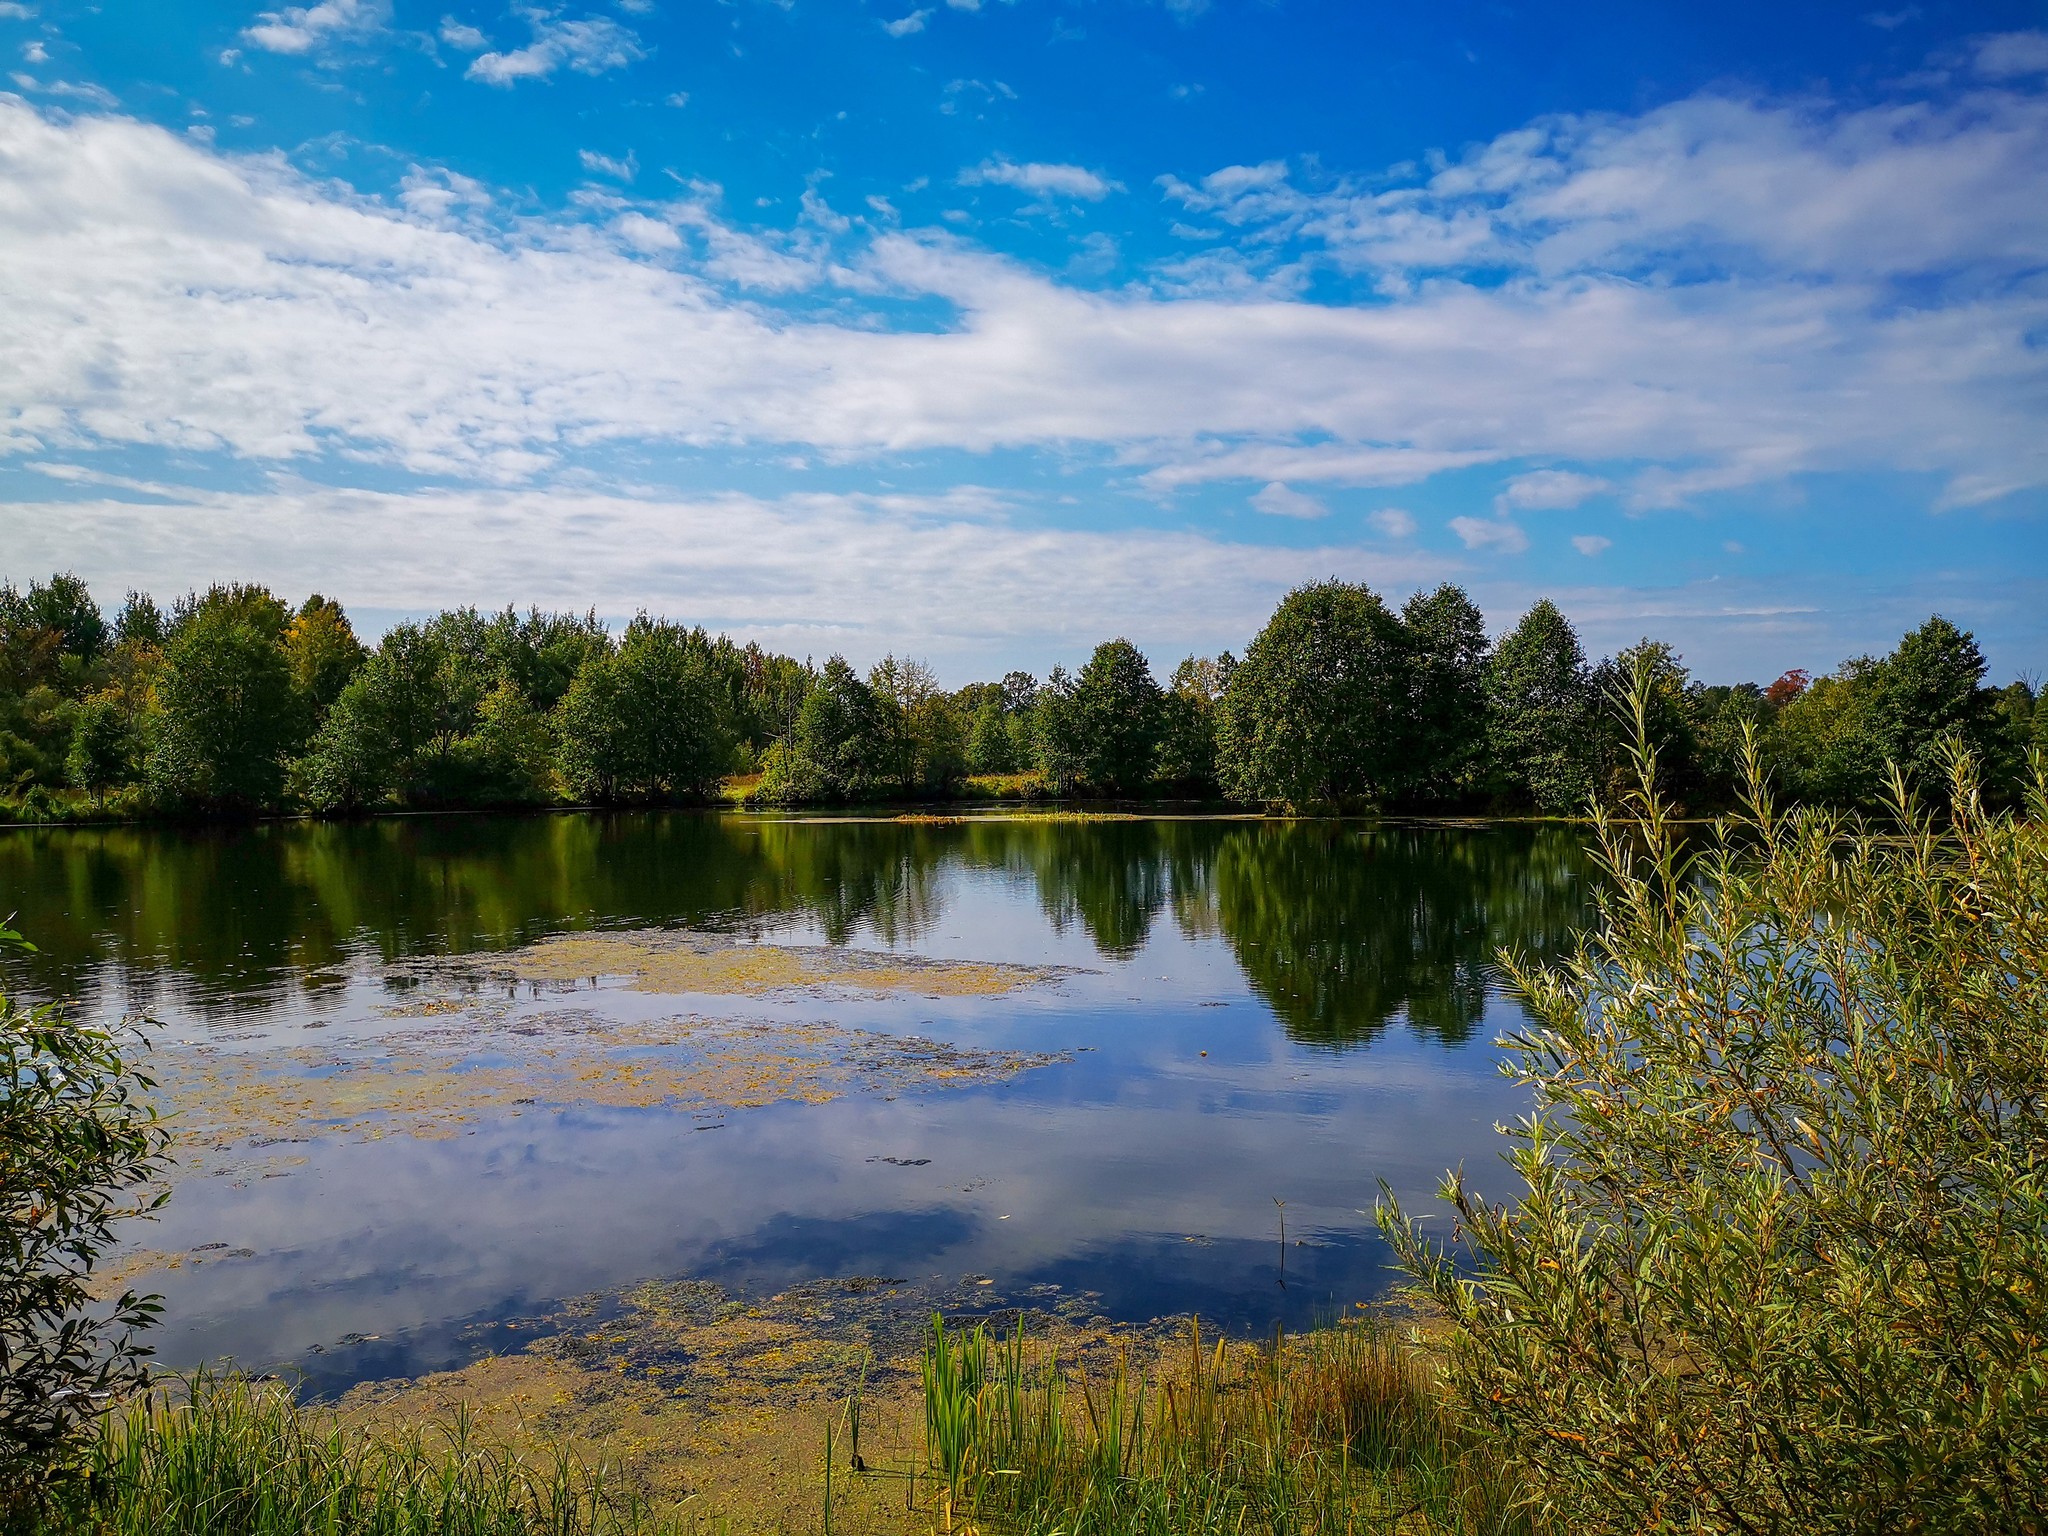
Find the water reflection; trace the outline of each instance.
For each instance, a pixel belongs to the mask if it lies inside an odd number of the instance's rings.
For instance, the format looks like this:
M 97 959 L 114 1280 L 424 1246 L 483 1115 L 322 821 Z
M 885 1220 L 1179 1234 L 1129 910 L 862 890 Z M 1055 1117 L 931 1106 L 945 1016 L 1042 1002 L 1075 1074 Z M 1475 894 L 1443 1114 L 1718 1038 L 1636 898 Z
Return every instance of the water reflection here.
M 1380 1179 L 1421 1205 L 1446 1167 L 1469 1164 L 1484 1193 L 1498 1190 L 1494 1126 L 1526 1103 L 1495 1071 L 1491 1041 L 1517 1014 L 1489 981 L 1497 948 L 1554 954 L 1585 915 L 1589 870 L 1569 829 L 1204 820 L 890 822 L 674 814 L 403 818 L 351 825 L 275 824 L 229 831 L 0 830 L 0 903 L 43 948 L 11 966 L 35 993 L 76 995 L 95 1010 L 152 1005 L 192 1072 L 382 1061 L 406 1028 L 473 1031 L 478 1058 L 565 1000 L 511 996 L 468 1014 L 393 1017 L 393 961 L 514 946 L 565 930 L 681 924 L 765 938 L 1058 967 L 1059 982 L 1001 995 L 778 993 L 679 997 L 579 984 L 574 1009 L 621 1027 L 688 1014 L 774 1030 L 818 1025 L 1054 1058 L 1008 1079 L 737 1109 L 708 1125 L 672 1104 L 609 1105 L 598 1088 L 557 1112 L 481 1106 L 445 1121 L 442 1135 L 232 1135 L 195 1157 L 142 1245 L 179 1260 L 143 1280 L 166 1296 L 161 1358 L 180 1367 L 226 1354 L 253 1366 L 298 1365 L 321 1387 L 448 1366 L 516 1338 L 500 1326 L 564 1298 L 685 1274 L 763 1290 L 846 1271 L 1091 1293 L 1113 1317 L 1191 1310 L 1247 1333 L 1304 1323 L 1385 1289 L 1388 1261 L 1366 1214 Z M 1278 1248 L 1273 1200 L 1286 1200 L 1291 1246 Z
M 509 947 L 555 932 L 600 926 L 707 925 L 760 932 L 807 924 L 828 940 L 913 948 L 944 919 L 951 872 L 987 873 L 1027 887 L 1054 934 L 1080 933 L 1103 960 L 1125 961 L 1143 949 L 1164 917 L 1188 940 L 1223 939 L 1248 983 L 1295 1039 L 1332 1048 L 1368 1042 L 1398 1019 L 1445 1041 L 1465 1041 L 1479 1025 L 1499 948 L 1553 956 L 1583 919 L 1588 869 L 1575 832 L 1553 827 L 1466 828 L 1226 821 L 879 823 L 674 815 L 405 818 L 357 824 L 276 824 L 234 830 L 40 829 L 0 832 L 0 897 L 42 949 L 27 966 L 33 989 L 146 1007 L 171 994 L 207 1016 L 226 1017 L 337 992 L 354 961 Z

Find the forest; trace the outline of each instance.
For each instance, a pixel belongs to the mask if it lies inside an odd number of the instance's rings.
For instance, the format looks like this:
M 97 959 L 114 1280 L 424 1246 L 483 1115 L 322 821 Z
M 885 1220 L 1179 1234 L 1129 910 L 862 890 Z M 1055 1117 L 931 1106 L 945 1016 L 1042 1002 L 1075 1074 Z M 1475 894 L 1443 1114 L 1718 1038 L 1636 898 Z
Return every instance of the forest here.
M 1174 798 L 1297 811 L 1570 815 L 1615 792 L 1626 770 L 1625 723 L 1613 704 L 1625 678 L 1647 677 L 1663 792 L 1693 813 L 1730 804 L 1748 731 L 1781 789 L 1801 801 L 1861 809 L 1880 804 L 1887 762 L 1933 784 L 1950 738 L 1975 752 L 1994 802 L 2018 797 L 2030 749 L 2048 744 L 2048 696 L 2023 679 L 1993 687 L 1974 637 L 1936 615 L 1882 656 L 1850 658 L 1824 677 L 1790 669 L 1767 684 L 1702 685 L 1670 643 L 1649 638 L 1596 663 L 1556 605 L 1541 600 L 1495 640 L 1466 592 L 1447 584 L 1394 608 L 1366 586 L 1328 580 L 1292 591 L 1242 653 L 1183 659 L 1163 682 L 1128 639 L 1105 640 L 1082 665 L 945 689 L 925 663 L 888 656 L 862 674 L 837 655 L 818 665 L 642 613 L 614 635 L 594 614 L 453 609 L 363 643 L 340 604 L 316 594 L 296 605 L 259 585 L 221 584 L 163 605 L 133 590 L 111 620 L 74 574 L 0 588 L 0 819 L 27 821 L 707 802 L 734 795 L 761 806 L 1011 797 Z

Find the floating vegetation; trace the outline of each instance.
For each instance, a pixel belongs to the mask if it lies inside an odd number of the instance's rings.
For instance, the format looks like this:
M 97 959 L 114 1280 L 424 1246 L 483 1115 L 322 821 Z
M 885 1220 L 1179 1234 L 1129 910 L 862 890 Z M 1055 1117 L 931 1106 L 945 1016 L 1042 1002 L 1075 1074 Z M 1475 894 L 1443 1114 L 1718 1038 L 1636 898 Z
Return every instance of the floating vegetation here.
M 488 1357 L 458 1371 L 355 1388 L 338 1405 L 344 1420 L 377 1431 L 468 1413 L 487 1436 L 539 1455 L 566 1445 L 604 1461 L 625 1490 L 667 1509 L 682 1501 L 710 1528 L 736 1532 L 815 1529 L 822 1504 L 827 1429 L 859 1400 L 859 1442 L 839 1440 L 831 1519 L 835 1531 L 929 1531 L 934 1484 L 922 1473 L 924 1413 L 918 1365 L 932 1315 L 1011 1330 L 1024 1318 L 1034 1337 L 1056 1342 L 1063 1359 L 1097 1371 L 1165 1347 L 1175 1327 L 1117 1325 L 1096 1314 L 1097 1296 L 1039 1284 L 1011 1297 L 973 1276 L 914 1283 L 894 1276 L 853 1276 L 812 1281 L 767 1297 L 742 1297 L 701 1279 L 659 1282 L 576 1301 L 519 1325 L 534 1341 L 517 1353 Z M 849 1454 L 862 1455 L 870 1476 L 846 1476 Z
M 1053 981 L 1069 973 L 1057 967 L 937 959 L 828 946 L 801 946 L 742 942 L 725 935 L 689 931 L 645 930 L 627 933 L 566 934 L 547 938 L 512 953 L 441 963 L 454 974 L 525 983 L 572 984 L 596 978 L 626 978 L 631 990 L 653 993 L 757 996 L 831 991 L 949 997 L 1000 995 Z
M 473 1003 L 461 1021 L 344 1041 L 255 1052 L 200 1045 L 163 1053 L 158 1062 L 159 1094 L 174 1114 L 184 1170 L 249 1173 L 250 1153 L 320 1139 L 375 1140 L 394 1135 L 441 1139 L 463 1134 L 485 1120 L 593 1106 L 672 1110 L 713 1125 L 727 1112 L 782 1102 L 823 1103 L 855 1091 L 891 1097 L 1004 1080 L 1024 1071 L 1070 1060 L 1071 1056 L 962 1047 L 919 1037 L 890 1035 L 822 1021 L 755 1021 L 691 1016 L 623 1021 L 584 1008 L 515 1013 L 507 1003 Z M 254 1161 L 266 1169 L 277 1159 L 269 1154 Z

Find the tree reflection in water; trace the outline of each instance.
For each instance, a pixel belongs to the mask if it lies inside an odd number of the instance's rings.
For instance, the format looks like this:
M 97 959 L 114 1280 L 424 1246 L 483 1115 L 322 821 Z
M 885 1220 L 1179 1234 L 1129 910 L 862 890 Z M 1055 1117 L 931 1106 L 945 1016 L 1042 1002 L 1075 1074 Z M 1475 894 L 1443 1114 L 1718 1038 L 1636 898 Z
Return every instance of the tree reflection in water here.
M 1054 932 L 1080 931 L 1105 960 L 1126 961 L 1144 948 L 1164 914 L 1189 938 L 1223 937 L 1252 988 L 1297 1040 L 1336 1047 L 1368 1041 L 1397 1019 L 1453 1043 L 1469 1036 L 1482 1018 L 1494 951 L 1504 946 L 1554 956 L 1584 919 L 1591 876 L 1576 829 L 1506 825 L 1472 828 L 1341 822 L 972 820 L 943 824 L 677 814 L 398 818 L 351 824 L 274 823 L 234 830 L 28 829 L 0 833 L 0 889 L 42 951 L 27 962 L 30 986 L 43 993 L 88 993 L 119 978 L 126 1007 L 147 1004 L 152 986 L 175 980 L 188 1003 L 218 1017 L 339 986 L 351 962 L 509 947 L 555 932 L 594 927 L 708 926 L 757 932 L 807 921 L 831 941 L 916 947 L 940 922 L 952 871 L 990 872 L 1029 885 Z

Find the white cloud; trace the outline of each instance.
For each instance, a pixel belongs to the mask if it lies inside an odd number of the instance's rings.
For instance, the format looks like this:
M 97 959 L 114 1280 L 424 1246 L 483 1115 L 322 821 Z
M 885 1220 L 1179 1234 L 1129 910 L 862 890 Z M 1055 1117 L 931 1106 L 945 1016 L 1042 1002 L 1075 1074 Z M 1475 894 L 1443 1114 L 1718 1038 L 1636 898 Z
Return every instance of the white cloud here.
M 1019 164 L 997 157 L 962 172 L 960 182 L 966 185 L 1004 185 L 1037 196 L 1099 201 L 1113 191 L 1123 190 L 1119 184 L 1081 166 L 1035 162 Z
M 2024 31 L 1996 35 L 1980 41 L 1973 63 L 1978 72 L 1993 79 L 2008 79 L 2048 73 L 2048 31 Z
M 1528 548 L 1528 538 L 1519 526 L 1510 522 L 1458 516 L 1451 519 L 1448 525 L 1468 550 L 1496 550 L 1503 553 L 1520 553 Z
M 48 118 L 20 102 L 0 103 L 0 213 L 9 235 L 0 272 L 0 448 L 149 444 L 268 460 L 341 453 L 438 473 L 512 479 L 609 442 L 787 445 L 838 459 L 933 450 L 1049 446 L 1114 461 L 1159 495 L 1196 483 L 1397 486 L 1489 461 L 1641 465 L 1617 492 L 1642 509 L 1826 470 L 1915 472 L 1961 505 L 2048 482 L 2048 365 L 2035 339 L 2048 324 L 2048 213 L 2001 195 L 1988 171 L 1963 177 L 1984 193 L 1941 237 L 1952 261 L 1902 299 L 1861 253 L 1826 281 L 1805 264 L 1704 279 L 1578 266 L 1482 281 L 1418 269 L 1414 284 L 1369 303 L 1304 302 L 1275 290 L 1169 298 L 1137 288 L 1093 292 L 931 231 L 824 227 L 825 204 L 790 231 L 740 228 L 695 194 L 675 206 L 621 199 L 551 217 L 493 209 L 490 194 L 423 171 L 391 202 L 335 190 L 275 158 L 226 156 L 130 118 Z M 1926 183 L 1987 163 L 2028 187 L 2026 145 L 2048 152 L 2048 103 L 1992 91 L 1963 114 L 1917 108 L 1922 158 L 1900 157 L 1909 134 L 1888 120 L 1803 130 L 1829 145 L 1842 198 L 1859 206 L 1869 176 L 1882 173 L 1902 221 L 1946 204 Z M 1248 197 L 1303 200 L 1274 164 L 1221 171 L 1195 191 L 1234 218 Z M 1521 146 L 1500 173 L 1554 201 L 1544 241 L 1564 241 L 1574 222 L 1553 194 L 1581 172 L 1535 173 L 1539 146 Z M 1781 111 L 1722 102 L 1708 113 L 1730 143 L 1769 140 Z M 1806 150 L 1792 147 L 1782 185 L 1788 219 L 1822 196 Z M 1652 160 L 1655 114 L 1602 129 Z M 910 331 L 889 329 L 904 297 L 945 319 Z M 1606 231 L 1622 198 L 1614 177 L 1587 227 Z M 808 295 L 786 310 L 735 293 Z
M 584 170 L 593 174 L 603 175 L 625 182 L 632 182 L 637 175 L 638 165 L 636 156 L 630 151 L 624 158 L 614 158 L 586 149 L 579 151 L 579 160 Z
M 439 38 L 450 46 L 466 52 L 477 53 L 488 49 L 488 39 L 482 31 L 473 25 L 460 22 L 451 16 L 443 16 L 439 28 Z
M 1494 503 L 1498 512 L 1517 510 L 1561 510 L 1575 508 L 1593 495 L 1612 489 L 1611 482 L 1599 477 L 1570 471 L 1542 470 L 1520 475 L 1509 481 Z
M 1576 535 L 1571 538 L 1572 545 L 1581 555 L 1589 557 L 1597 556 L 1612 546 L 1613 541 L 1608 537 L 1597 535 Z
M 1386 538 L 1401 540 L 1413 537 L 1417 530 L 1417 521 L 1413 514 L 1402 508 L 1383 508 L 1368 514 L 1366 521 L 1376 531 Z
M 0 18 L 23 20 L 32 19 L 38 14 L 34 7 L 20 3 L 20 0 L 0 0 Z
M 613 229 L 626 244 L 639 251 L 650 254 L 681 250 L 683 243 L 674 226 L 636 212 L 628 212 L 613 222 Z
M 390 17 L 390 0 L 322 0 L 314 5 L 289 7 L 261 14 L 240 34 L 245 42 L 278 54 L 301 55 L 311 53 L 331 42 L 360 40 L 384 28 Z
M 1187 649 L 1243 644 L 1291 586 L 1334 572 L 1385 589 L 1437 582 L 1453 573 L 1448 561 L 1419 554 L 1374 554 L 1341 545 L 1292 550 L 1156 530 L 1113 534 L 1017 526 L 1004 495 L 969 485 L 939 495 L 633 496 L 564 490 L 367 492 L 285 481 L 259 493 L 188 492 L 173 506 L 111 498 L 18 503 L 10 509 L 10 557 L 26 569 L 76 569 L 98 588 L 174 591 L 232 574 L 294 593 L 317 588 L 353 605 L 406 609 L 511 601 L 626 614 L 643 605 L 795 649 L 879 657 L 884 650 L 1015 660 L 1020 649 L 1072 653 L 1098 640 L 1107 614 L 1146 645 Z M 154 484 L 135 489 L 154 498 L 180 493 Z
M 48 61 L 47 50 L 41 40 L 34 40 L 22 46 L 22 55 L 25 62 L 31 64 L 40 64 Z
M 678 109 L 687 107 L 690 99 L 689 93 L 685 91 L 677 91 L 666 96 L 665 101 L 667 105 Z
M 561 20 L 549 11 L 528 7 L 521 10 L 532 31 L 532 40 L 526 47 L 511 51 L 483 53 L 470 63 L 466 76 L 495 86 L 512 86 L 525 79 L 546 79 L 563 66 L 575 72 L 593 76 L 624 67 L 646 56 L 637 33 L 607 18 L 593 16 L 578 20 Z
M 915 10 L 898 19 L 881 23 L 882 30 L 891 37 L 898 38 L 922 32 L 932 12 L 929 8 Z
M 1328 516 L 1328 506 L 1315 498 L 1293 490 L 1282 482 L 1274 481 L 1267 484 L 1250 498 L 1250 504 L 1258 511 L 1265 514 L 1300 519 L 1313 519 Z

